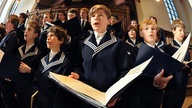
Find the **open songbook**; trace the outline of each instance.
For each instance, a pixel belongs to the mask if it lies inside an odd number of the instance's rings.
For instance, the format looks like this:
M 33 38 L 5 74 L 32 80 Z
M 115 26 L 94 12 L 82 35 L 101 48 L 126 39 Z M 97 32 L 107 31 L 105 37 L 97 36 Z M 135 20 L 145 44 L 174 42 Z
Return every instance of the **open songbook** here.
M 116 98 L 122 93 L 125 88 L 129 86 L 130 82 L 131 82 L 140 75 L 145 68 L 150 62 L 152 58 L 151 56 L 151 58 L 130 70 L 127 74 L 115 83 L 105 92 L 102 92 L 80 81 L 69 77 L 67 76 L 56 74 L 52 72 L 49 73 L 49 78 L 50 78 L 65 89 L 87 102 L 95 106 L 100 107 L 106 107 L 107 104 L 111 101 Z
M 141 43 L 137 56 L 135 65 L 137 66 L 138 65 L 144 61 L 148 59 L 152 56 L 153 56 L 153 58 L 149 65 L 147 66 L 143 72 L 143 74 L 147 75 L 148 76 L 154 76 L 159 73 L 163 68 L 165 72 L 165 76 L 167 76 L 175 73 L 180 71 L 184 68 L 184 64 L 182 63 L 185 57 L 186 53 L 187 52 L 190 40 L 191 35 L 190 33 L 184 42 L 181 46 L 175 53 L 172 57 L 168 55 L 157 49 L 151 47 L 143 43 Z
M 180 47 L 180 48 L 171 56 L 181 62 L 183 62 L 187 51 L 188 49 L 191 37 L 191 33 L 189 33 L 189 34 L 183 43 Z

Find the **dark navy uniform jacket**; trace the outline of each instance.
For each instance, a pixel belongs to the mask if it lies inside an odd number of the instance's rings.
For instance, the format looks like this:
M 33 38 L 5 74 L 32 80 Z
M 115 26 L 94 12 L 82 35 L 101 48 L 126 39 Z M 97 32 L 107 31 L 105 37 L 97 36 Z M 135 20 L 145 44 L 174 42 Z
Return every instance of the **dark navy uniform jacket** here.
M 183 104 L 186 94 L 188 78 L 188 73 L 189 69 L 184 69 L 180 72 L 176 72 L 173 76 L 173 79 L 171 80 L 170 81 L 168 84 L 164 94 L 164 97 L 162 105 L 163 108 L 181 108 Z M 169 45 L 165 46 L 163 50 L 164 50 L 164 52 L 172 56 L 179 48 L 180 46 L 174 39 Z M 190 61 L 190 54 L 188 50 L 184 59 L 184 61 Z
M 40 62 L 39 70 L 38 70 L 34 80 L 34 84 L 35 84 L 37 88 L 35 89 L 40 91 L 39 92 L 37 96 L 37 106 L 40 108 L 52 108 L 52 106 L 54 99 L 55 93 L 57 89 L 58 86 L 48 77 L 49 73 L 49 72 L 53 72 L 58 74 L 69 75 L 71 72 L 72 71 L 70 63 L 68 59 L 66 58 L 65 57 L 64 53 L 60 52 L 54 56 L 50 62 L 49 61 L 49 54 L 45 56 L 45 57 L 41 59 L 41 64 Z
M 180 46 L 174 39 L 171 43 L 164 48 L 163 47 L 164 52 L 172 56 L 177 50 L 177 48 L 178 50 Z M 190 54 L 188 50 L 184 59 L 186 61 L 190 61 Z
M 47 30 L 52 26 L 48 24 L 45 25 L 47 25 L 46 28 L 42 27 L 41 30 L 41 32 L 37 39 L 37 45 L 39 49 L 42 53 L 44 56 L 49 53 L 50 50 L 47 48 L 47 44 L 46 43 L 48 31 Z
M 124 95 L 126 99 L 125 100 L 123 103 L 124 106 L 128 108 L 159 108 L 161 103 L 161 101 L 163 90 L 157 88 L 153 85 L 153 81 L 155 76 L 154 75 L 142 74 L 137 78 L 135 79 L 128 89 L 125 95 Z M 135 48 L 136 53 L 138 53 L 139 47 L 140 49 L 140 44 L 138 44 Z M 155 49 L 160 50 L 156 45 L 155 48 Z
M 14 54 L 16 54 L 18 46 L 18 39 L 16 30 L 12 30 L 14 31 L 9 32 L 2 40 L 0 43 L 0 48 L 2 51 Z
M 29 92 L 29 89 L 31 91 L 32 80 L 33 78 L 37 68 L 38 68 L 38 64 L 41 58 L 41 54 L 36 45 L 34 44 L 25 54 L 25 49 L 26 45 L 24 45 L 18 48 L 18 56 L 21 60 L 23 62 L 28 65 L 31 69 L 31 73 L 30 74 L 28 73 L 23 74 L 23 73 L 18 72 L 19 76 L 17 77 L 19 77 L 17 81 L 16 82 L 16 89 L 18 89 L 22 91 L 25 91 Z
M 26 45 L 24 45 L 18 48 L 18 56 L 21 60 L 23 62 L 28 65 L 31 69 L 31 73 L 22 73 L 18 72 L 17 80 L 15 80 L 15 91 L 17 95 L 18 104 L 20 108 L 25 108 L 30 106 L 30 101 L 31 97 L 30 99 L 32 92 L 32 82 L 34 75 L 36 71 L 37 68 L 38 70 L 38 62 L 39 62 L 41 58 L 41 54 L 36 45 L 35 43 L 25 54 L 25 51 Z
M 132 49 L 133 47 L 129 45 L 112 35 L 111 36 L 109 32 L 107 32 L 104 36 L 99 45 L 96 44 L 96 41 L 95 36 L 92 32 L 90 35 L 84 42 L 83 48 L 82 49 L 84 74 L 83 74 L 82 78 L 86 83 L 99 90 L 104 92 L 121 77 L 125 75 L 130 69 L 133 65 Z

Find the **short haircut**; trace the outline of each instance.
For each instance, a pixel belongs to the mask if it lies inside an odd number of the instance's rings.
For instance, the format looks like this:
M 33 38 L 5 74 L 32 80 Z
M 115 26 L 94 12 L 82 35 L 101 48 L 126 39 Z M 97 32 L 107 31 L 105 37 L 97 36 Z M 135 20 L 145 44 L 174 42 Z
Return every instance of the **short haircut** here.
M 63 11 L 58 11 L 58 15 L 60 13 L 62 13 L 65 18 L 67 16 L 65 12 Z
M 151 19 L 151 18 L 155 20 L 157 24 L 157 18 L 154 16 L 150 16 L 149 19 Z
M 28 18 L 27 14 L 23 13 L 20 13 L 20 17 L 21 15 L 26 21 L 27 16 Z
M 50 18 L 51 19 L 52 19 L 53 21 L 54 17 L 52 13 L 48 11 L 49 12 L 45 12 L 44 14 L 49 16 Z
M 155 23 L 149 19 L 146 19 L 142 21 L 139 28 L 140 31 L 144 29 L 147 25 L 153 25 L 156 29 L 158 32 L 158 27 L 156 23 Z
M 77 16 L 79 16 L 79 10 L 76 8 L 70 8 L 67 13 L 73 13 Z
M 68 40 L 66 31 L 62 28 L 58 26 L 51 26 L 48 30 L 48 32 L 51 32 L 55 34 L 59 41 L 62 41 L 64 38 L 64 42 L 65 44 Z
M 88 16 L 89 10 L 88 8 L 82 8 L 81 7 L 80 12 L 83 11 L 85 11 L 87 14 Z
M 137 28 L 133 27 L 135 26 L 129 25 L 127 28 L 127 32 L 131 31 L 129 30 L 135 30 L 133 31 L 137 32 Z
M 179 19 L 176 19 L 175 21 L 174 19 L 171 25 L 171 30 L 174 30 L 178 27 L 183 27 L 181 28 L 185 29 L 185 26 L 183 21 Z
M 17 27 L 19 23 L 19 19 L 17 15 L 12 14 L 12 16 L 11 14 L 8 18 L 8 22 L 9 20 L 13 25 L 14 29 L 17 29 Z
M 105 14 L 106 14 L 108 19 L 110 19 L 111 15 L 111 10 L 104 5 L 95 5 L 90 9 L 89 13 L 89 17 L 93 16 L 91 15 L 95 13 L 95 11 L 99 10 L 103 10 Z
M 39 34 L 37 35 L 39 35 L 41 30 L 40 31 L 40 26 L 38 22 L 36 21 L 31 21 L 27 23 L 27 25 L 33 28 L 34 28 L 34 32 Z
M 130 25 L 133 21 L 137 22 L 137 20 L 133 19 L 131 20 L 130 21 Z
M 29 19 L 31 20 L 39 22 L 39 18 L 40 20 L 39 16 L 35 15 L 34 15 Z

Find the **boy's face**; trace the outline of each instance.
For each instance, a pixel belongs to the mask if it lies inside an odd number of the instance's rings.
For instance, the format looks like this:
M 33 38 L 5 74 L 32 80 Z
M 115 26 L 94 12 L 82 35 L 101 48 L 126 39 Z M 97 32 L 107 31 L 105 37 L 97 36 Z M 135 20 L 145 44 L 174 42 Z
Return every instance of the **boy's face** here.
M 34 39 L 38 36 L 37 32 L 36 34 L 34 28 L 28 25 L 27 24 L 26 29 L 24 33 L 24 38 L 26 42 L 30 41 L 34 41 Z
M 136 31 L 132 29 L 128 32 L 128 34 L 131 40 L 132 39 L 136 39 Z
M 137 27 L 137 22 L 135 21 L 131 21 L 131 25 L 135 27 L 136 29 Z
M 182 42 L 184 38 L 184 29 L 181 27 L 176 27 L 176 29 L 172 31 L 174 35 L 174 39 L 180 42 Z
M 153 18 L 151 18 L 149 19 L 155 23 L 157 23 L 155 19 Z
M 19 18 L 19 23 L 20 23 L 24 22 L 24 20 L 23 16 L 20 15 Z
M 80 17 L 83 19 L 87 19 L 88 14 L 87 13 L 85 10 L 81 10 L 80 13 Z
M 14 30 L 14 29 L 13 25 L 9 19 L 8 19 L 6 23 L 6 32 L 8 33 L 13 30 Z
M 61 20 L 61 21 L 65 20 L 65 15 L 64 17 L 63 13 L 59 13 L 58 16 L 59 20 Z
M 94 31 L 101 33 L 105 32 L 107 30 L 107 26 L 109 22 L 109 19 L 108 19 L 106 14 L 105 14 L 103 10 L 99 9 L 100 10 L 97 10 L 92 14 L 90 18 L 91 18 L 91 24 Z
M 155 41 L 157 37 L 157 28 L 155 26 L 151 25 L 146 25 L 140 32 L 140 34 L 143 38 L 146 43 L 151 45 L 155 45 Z
M 54 34 L 56 33 L 50 32 L 49 32 L 47 36 L 47 48 L 48 48 L 52 50 L 60 48 L 60 46 L 63 42 L 64 41 L 59 41 L 56 35 Z
M 44 13 L 43 20 L 43 25 L 47 22 L 51 22 L 52 20 L 49 15 L 45 14 Z

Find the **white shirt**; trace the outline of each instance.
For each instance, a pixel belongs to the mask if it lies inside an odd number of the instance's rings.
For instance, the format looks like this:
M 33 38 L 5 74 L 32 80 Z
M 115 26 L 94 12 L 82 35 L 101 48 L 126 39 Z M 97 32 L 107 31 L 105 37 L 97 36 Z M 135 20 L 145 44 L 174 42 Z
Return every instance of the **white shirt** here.
M 50 62 L 51 60 L 58 52 L 50 52 L 49 59 Z
M 135 46 L 136 43 L 136 39 L 131 39 L 131 40 Z
M 107 31 L 103 32 L 104 33 L 99 33 L 95 31 L 94 30 L 95 37 L 97 44 L 98 45 L 104 36 Z
M 155 44 L 153 45 L 149 44 L 146 42 L 145 42 L 147 45 L 153 48 L 155 48 Z

